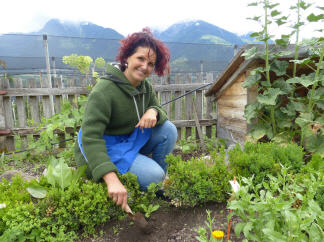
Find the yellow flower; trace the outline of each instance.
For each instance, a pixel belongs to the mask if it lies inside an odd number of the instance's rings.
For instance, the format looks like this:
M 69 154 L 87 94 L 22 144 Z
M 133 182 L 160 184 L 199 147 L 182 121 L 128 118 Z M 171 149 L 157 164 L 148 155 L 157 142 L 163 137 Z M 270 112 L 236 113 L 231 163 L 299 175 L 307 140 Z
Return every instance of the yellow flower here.
M 225 236 L 224 235 L 223 231 L 217 230 L 213 231 L 212 234 L 213 238 L 220 239 L 221 239 Z

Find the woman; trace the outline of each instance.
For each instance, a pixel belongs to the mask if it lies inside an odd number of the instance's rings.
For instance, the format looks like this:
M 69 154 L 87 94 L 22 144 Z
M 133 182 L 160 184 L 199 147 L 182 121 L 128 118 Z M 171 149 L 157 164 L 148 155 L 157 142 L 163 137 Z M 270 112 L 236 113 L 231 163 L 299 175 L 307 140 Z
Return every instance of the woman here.
M 118 178 L 117 172 L 122 174 L 129 172 L 137 175 L 141 190 L 146 190 L 149 184 L 163 181 L 166 171 L 165 156 L 173 150 L 177 137 L 176 127 L 168 120 L 165 112 L 159 104 L 151 84 L 146 79 L 154 70 L 160 77 L 167 70 L 170 57 L 168 49 L 162 42 L 154 38 L 149 29 L 145 29 L 141 32 L 135 33 L 122 40 L 120 49 L 116 59 L 121 63 L 117 66 L 108 65 L 107 74 L 95 85 L 89 97 L 75 149 L 77 165 L 88 164 L 87 175 L 97 181 L 103 179 L 106 183 L 109 197 L 124 210 L 128 210 L 127 199 L 127 190 Z M 152 158 L 147 157 L 152 154 Z

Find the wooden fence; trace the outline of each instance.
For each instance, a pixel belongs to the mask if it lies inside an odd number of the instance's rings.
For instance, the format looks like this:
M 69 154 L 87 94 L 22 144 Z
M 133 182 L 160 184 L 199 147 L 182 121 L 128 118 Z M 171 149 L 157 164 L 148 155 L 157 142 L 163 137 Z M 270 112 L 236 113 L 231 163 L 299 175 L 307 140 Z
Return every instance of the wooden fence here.
M 63 79 L 60 77 L 54 77 L 53 87 L 49 87 L 48 77 L 40 76 L 37 80 L 33 78 L 26 79 L 16 78 L 10 84 L 9 80 L 4 78 L 0 79 L 0 151 L 13 151 L 17 149 L 16 144 L 19 135 L 21 145 L 20 148 L 24 149 L 28 147 L 28 141 L 39 138 L 39 132 L 36 132 L 36 128 L 42 117 L 46 119 L 50 117 L 55 113 L 59 113 L 61 109 L 62 100 L 73 100 L 80 95 L 85 95 L 89 94 L 88 84 L 92 80 L 85 78 L 78 78 L 74 77 Z M 211 117 L 212 107 L 212 103 L 211 99 L 204 96 L 205 90 L 209 87 L 205 87 L 189 94 L 175 101 L 163 106 L 167 111 L 169 119 L 176 125 L 179 139 L 188 137 L 192 135 L 192 128 L 196 129 L 198 120 L 208 138 L 212 136 L 212 126 L 216 124 L 216 120 Z M 213 82 L 213 73 L 206 73 L 204 79 L 202 73 L 195 75 L 190 74 L 176 75 L 174 84 L 170 84 L 168 77 L 159 78 L 156 76 L 152 76 L 152 83 L 159 99 L 162 104 L 205 84 Z M 64 139 L 64 134 L 60 134 L 60 140 Z M 198 119 L 194 120 L 196 112 Z M 193 105 L 197 105 L 195 109 Z

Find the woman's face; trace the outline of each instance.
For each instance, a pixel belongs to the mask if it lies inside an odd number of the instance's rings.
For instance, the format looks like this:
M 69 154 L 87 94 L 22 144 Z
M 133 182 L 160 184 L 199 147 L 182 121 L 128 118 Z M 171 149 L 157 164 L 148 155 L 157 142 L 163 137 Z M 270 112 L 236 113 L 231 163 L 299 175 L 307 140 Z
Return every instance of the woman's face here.
M 149 76 L 152 72 L 154 68 L 156 60 L 156 53 L 151 49 L 147 47 L 142 47 L 138 46 L 134 54 L 128 57 L 126 61 L 127 63 L 127 67 L 124 72 L 125 75 L 134 87 L 138 86 L 140 83 L 142 81 Z

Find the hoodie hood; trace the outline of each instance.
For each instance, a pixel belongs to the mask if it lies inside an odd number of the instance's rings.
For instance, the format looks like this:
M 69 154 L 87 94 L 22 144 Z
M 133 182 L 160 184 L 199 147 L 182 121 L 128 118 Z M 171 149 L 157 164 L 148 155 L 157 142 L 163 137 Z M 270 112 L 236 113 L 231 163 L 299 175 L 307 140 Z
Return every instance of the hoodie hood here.
M 126 93 L 131 96 L 137 96 L 137 95 L 146 93 L 147 91 L 144 84 L 144 80 L 141 82 L 139 86 L 135 88 L 135 87 L 131 85 L 131 84 L 124 74 L 117 66 L 114 66 L 109 64 L 107 67 L 107 74 L 100 79 L 102 79 L 109 80 L 113 82 L 122 90 Z

